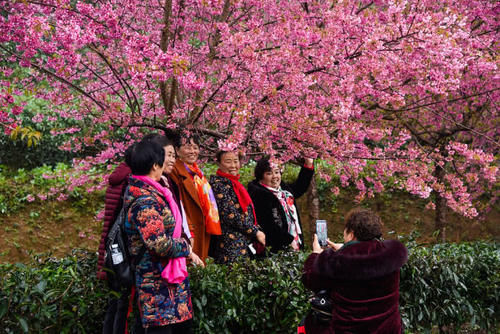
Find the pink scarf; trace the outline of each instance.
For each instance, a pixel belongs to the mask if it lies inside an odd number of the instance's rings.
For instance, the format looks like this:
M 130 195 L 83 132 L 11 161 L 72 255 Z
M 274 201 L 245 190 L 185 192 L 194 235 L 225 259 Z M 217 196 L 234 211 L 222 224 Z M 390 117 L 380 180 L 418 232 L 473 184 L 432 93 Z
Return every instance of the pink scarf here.
M 164 196 L 168 203 L 175 219 L 175 226 L 173 234 L 173 238 L 180 238 L 182 230 L 182 216 L 175 200 L 170 190 L 147 176 L 143 175 L 132 175 L 132 177 L 152 186 Z M 171 258 L 161 273 L 161 277 L 169 283 L 176 284 L 183 282 L 188 275 L 186 264 L 186 257 L 179 257 L 177 258 Z

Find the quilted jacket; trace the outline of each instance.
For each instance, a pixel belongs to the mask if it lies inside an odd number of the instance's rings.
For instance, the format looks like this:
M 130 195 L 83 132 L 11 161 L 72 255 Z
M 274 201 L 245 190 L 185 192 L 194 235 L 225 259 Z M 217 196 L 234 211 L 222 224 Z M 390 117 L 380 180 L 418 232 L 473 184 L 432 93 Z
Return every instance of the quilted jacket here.
M 175 220 L 166 200 L 155 188 L 130 176 L 128 187 L 124 197 L 124 205 L 129 206 L 127 220 L 125 224 L 129 242 L 129 251 L 132 256 L 137 255 L 142 247 L 146 246 L 146 251 L 136 268 L 136 286 L 143 327 L 162 326 L 181 322 L 191 319 L 193 315 L 189 278 L 178 284 L 168 284 L 161 279 L 161 271 L 170 258 L 185 257 L 189 255 L 188 242 L 185 238 L 172 238 L 175 225 Z

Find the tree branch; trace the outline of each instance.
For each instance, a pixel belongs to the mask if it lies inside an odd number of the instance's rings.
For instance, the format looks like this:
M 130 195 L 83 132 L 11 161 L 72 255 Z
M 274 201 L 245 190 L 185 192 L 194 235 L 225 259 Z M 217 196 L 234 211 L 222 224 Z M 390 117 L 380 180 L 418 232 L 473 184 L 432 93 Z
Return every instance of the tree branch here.
M 163 52 L 167 52 L 170 35 L 170 19 L 172 12 L 172 0 L 165 0 L 165 3 L 163 7 L 163 23 L 164 25 L 161 32 L 160 47 Z M 164 80 L 159 82 L 160 89 L 160 93 L 166 116 L 168 116 L 171 111 L 169 111 L 169 101 L 171 100 L 167 91 L 167 84 Z
M 208 105 L 213 99 L 220 89 L 225 85 L 227 81 L 231 79 L 231 75 L 228 75 L 218 87 L 214 90 L 210 96 L 205 102 L 201 109 L 200 110 L 197 114 L 193 116 L 193 121 L 192 119 L 191 124 L 193 124 L 197 122 L 201 115 L 204 111 Z
M 373 1 L 369 3 L 362 7 L 357 10 L 355 14 L 357 15 L 361 13 L 363 11 L 371 6 L 374 2 Z
M 110 62 L 106 56 L 100 51 L 96 47 L 88 45 L 89 49 L 98 55 L 106 64 L 120 84 L 129 102 L 127 103 L 131 110 L 133 115 L 138 108 L 139 110 L 139 102 L 133 90 L 130 86 L 127 81 L 120 77 L 118 72 Z M 131 98 L 127 90 L 129 90 L 132 96 Z
M 30 65 L 39 71 L 59 81 L 67 86 L 83 95 L 92 101 L 103 111 L 107 109 L 107 106 L 106 106 L 97 100 L 90 94 L 84 90 L 80 87 L 72 83 L 64 78 L 59 76 L 51 71 L 44 68 L 36 64 L 29 60 Z M 21 57 L 13 52 L 0 45 L 0 49 L 4 50 L 15 57 L 19 60 L 26 60 Z

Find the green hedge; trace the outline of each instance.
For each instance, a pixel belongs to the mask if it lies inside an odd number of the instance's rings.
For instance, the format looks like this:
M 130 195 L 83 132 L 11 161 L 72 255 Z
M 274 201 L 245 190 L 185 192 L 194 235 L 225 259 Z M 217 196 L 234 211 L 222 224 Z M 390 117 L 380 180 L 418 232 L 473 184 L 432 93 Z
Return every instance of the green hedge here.
M 470 329 L 495 329 L 500 322 L 500 243 L 473 242 L 457 244 L 438 244 L 431 247 L 418 247 L 412 243 L 408 244 L 409 250 L 409 259 L 408 263 L 401 272 L 401 281 L 400 288 L 402 317 L 406 327 L 420 333 L 434 326 L 454 332 L 465 326 Z
M 401 274 L 401 312 L 407 331 L 420 333 L 429 331 L 437 326 L 442 330 L 458 332 L 460 328 L 469 330 L 482 329 L 488 332 L 496 332 L 500 316 L 498 308 L 500 301 L 500 244 L 482 242 L 458 244 L 442 244 L 429 247 L 420 247 L 410 242 L 408 246 L 410 253 L 408 264 L 403 267 Z M 309 292 L 304 289 L 300 281 L 302 265 L 307 253 L 294 254 L 283 254 L 257 262 L 249 261 L 235 265 L 231 268 L 210 264 L 205 268 L 190 268 L 196 333 L 293 333 L 298 320 L 307 312 Z M 18 264 L 0 265 L 0 333 L 100 333 L 108 293 L 103 283 L 96 280 L 95 275 L 96 255 L 87 253 L 79 253 L 64 259 L 37 260 L 30 266 Z
M 211 264 L 204 268 L 194 268 L 190 271 L 195 315 L 195 325 L 198 333 L 291 333 L 308 309 L 308 295 L 301 282 L 301 275 L 303 264 L 306 258 L 306 253 L 294 254 L 287 253 L 276 256 L 259 261 L 250 261 L 234 264 L 232 268 Z
M 102 281 L 97 281 L 95 273 L 97 259 L 95 255 L 82 252 L 75 252 L 73 256 L 58 260 L 50 258 L 44 260 L 36 259 L 32 265 L 28 266 L 20 263 L 0 265 L 0 333 L 97 333 L 102 332 L 102 325 L 108 292 Z

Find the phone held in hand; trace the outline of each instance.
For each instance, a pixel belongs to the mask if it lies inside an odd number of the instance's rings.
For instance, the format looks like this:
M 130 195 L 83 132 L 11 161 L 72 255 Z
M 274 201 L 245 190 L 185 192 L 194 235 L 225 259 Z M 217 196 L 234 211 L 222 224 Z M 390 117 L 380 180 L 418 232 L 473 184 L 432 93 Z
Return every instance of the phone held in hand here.
M 319 244 L 323 247 L 327 245 L 327 224 L 326 220 L 316 220 L 316 232 L 318 239 Z

